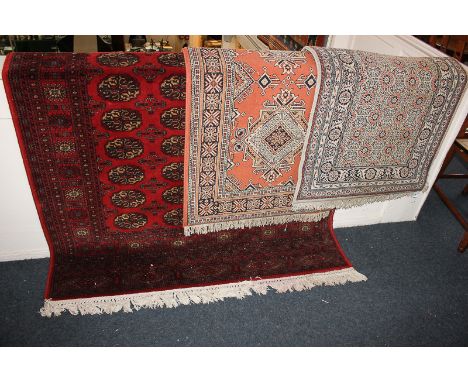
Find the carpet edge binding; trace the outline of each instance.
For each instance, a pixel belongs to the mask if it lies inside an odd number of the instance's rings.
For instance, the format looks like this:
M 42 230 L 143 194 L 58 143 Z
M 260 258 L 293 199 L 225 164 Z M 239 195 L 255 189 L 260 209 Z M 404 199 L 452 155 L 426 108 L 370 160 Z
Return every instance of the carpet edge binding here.
M 83 315 L 110 314 L 122 311 L 128 313 L 145 308 L 173 308 L 181 305 L 200 304 L 206 304 L 223 300 L 227 298 L 234 298 L 241 299 L 254 294 L 265 295 L 271 289 L 279 293 L 308 290 L 317 286 L 325 286 L 340 285 L 349 282 L 359 282 L 366 281 L 367 277 L 356 271 L 352 266 L 345 269 L 272 279 L 253 279 L 236 283 L 222 284 L 203 287 L 183 288 L 163 291 L 129 294 L 125 295 L 96 297 L 79 299 L 59 300 L 46 299 L 43 306 L 40 310 L 40 314 L 44 317 L 60 316 L 62 312 L 67 311 L 73 315 Z

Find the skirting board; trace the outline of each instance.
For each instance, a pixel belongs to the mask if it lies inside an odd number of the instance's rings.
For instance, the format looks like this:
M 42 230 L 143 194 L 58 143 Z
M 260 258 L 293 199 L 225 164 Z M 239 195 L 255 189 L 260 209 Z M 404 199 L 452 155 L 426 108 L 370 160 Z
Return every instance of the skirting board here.
M 0 252 L 0 262 L 9 261 L 28 260 L 33 259 L 46 258 L 50 256 L 49 249 L 47 248 L 40 248 L 38 249 L 27 250 L 17 251 L 8 251 Z

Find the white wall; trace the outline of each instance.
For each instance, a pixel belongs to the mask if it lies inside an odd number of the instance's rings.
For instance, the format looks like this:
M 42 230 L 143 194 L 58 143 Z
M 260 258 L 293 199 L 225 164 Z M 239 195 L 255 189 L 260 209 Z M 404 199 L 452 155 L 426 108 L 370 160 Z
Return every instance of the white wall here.
M 0 186 L 0 261 L 31 258 L 48 256 L 49 252 L 39 221 L 30 190 L 5 95 L 3 84 L 0 79 L 0 172 L 2 176 Z M 334 227 L 344 227 L 382 223 L 415 220 L 430 190 L 423 193 L 416 193 L 412 196 L 397 200 L 381 202 L 336 212 Z M 443 54 L 410 36 L 331 36 L 328 43 L 330 47 L 356 49 L 371 51 L 387 54 L 410 56 L 439 56 Z M 468 111 L 468 92 L 466 92 L 460 103 L 459 107 L 430 170 L 428 182 L 432 185 L 450 146 L 455 138 Z M 0 73 L 4 58 L 0 56 Z

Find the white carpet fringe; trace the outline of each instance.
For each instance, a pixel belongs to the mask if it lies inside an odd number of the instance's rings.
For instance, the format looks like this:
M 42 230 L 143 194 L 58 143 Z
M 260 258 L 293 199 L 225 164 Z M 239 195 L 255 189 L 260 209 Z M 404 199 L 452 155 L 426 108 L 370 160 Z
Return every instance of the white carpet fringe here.
M 259 278 L 237 283 L 223 284 L 204 287 L 199 287 L 114 296 L 64 300 L 45 300 L 44 307 L 40 309 L 40 314 L 45 317 L 60 316 L 62 312 L 67 311 L 74 315 L 83 314 L 112 314 L 120 311 L 129 312 L 143 308 L 172 308 L 182 305 L 197 304 L 201 303 L 205 304 L 224 300 L 226 298 L 234 298 L 241 299 L 254 293 L 263 295 L 267 293 L 270 288 L 279 293 L 307 290 L 317 286 L 326 285 L 337 285 L 349 282 L 357 282 L 366 281 L 367 277 L 357 272 L 354 268 L 350 267 L 341 270 L 272 279 L 263 279 Z
M 311 212 L 316 210 L 331 209 L 346 209 L 370 204 L 383 201 L 394 200 L 409 196 L 412 196 L 420 192 L 425 192 L 426 187 L 421 191 L 400 193 L 375 195 L 367 197 L 359 197 L 320 199 L 315 199 L 297 201 L 293 201 L 293 205 L 292 207 L 293 211 L 309 211 Z
M 240 220 L 204 224 L 184 227 L 184 235 L 189 236 L 193 234 L 205 234 L 211 232 L 218 232 L 223 230 L 247 228 L 257 227 L 271 225 L 282 224 L 292 222 L 317 222 L 327 217 L 328 217 L 330 211 L 320 211 L 315 213 L 297 214 L 269 217 Z

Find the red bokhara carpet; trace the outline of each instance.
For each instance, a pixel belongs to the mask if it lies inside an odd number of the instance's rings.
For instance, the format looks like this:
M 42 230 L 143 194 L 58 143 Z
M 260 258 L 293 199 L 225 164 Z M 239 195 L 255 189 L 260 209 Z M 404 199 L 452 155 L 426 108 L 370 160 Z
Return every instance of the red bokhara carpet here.
M 173 307 L 181 304 L 206 303 L 230 297 L 241 298 L 254 292 L 264 294 L 270 287 L 280 292 L 308 289 L 314 286 L 339 284 L 349 281 L 361 281 L 366 279 L 354 270 L 337 243 L 332 227 L 333 214 L 320 222 L 298 223 L 221 232 L 184 237 L 181 223 L 184 132 L 185 126 L 185 72 L 183 55 L 173 53 L 111 53 L 77 54 L 14 53 L 8 56 L 4 67 L 3 78 L 21 150 L 38 213 L 51 253 L 50 267 L 45 294 L 44 316 L 58 315 L 67 310 L 73 314 L 99 314 L 150 307 Z

